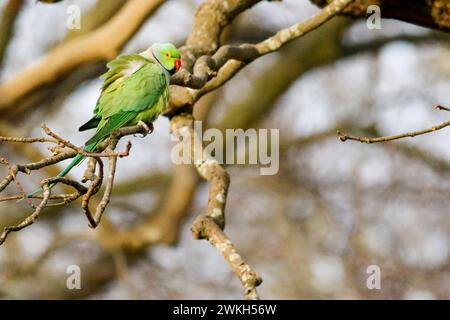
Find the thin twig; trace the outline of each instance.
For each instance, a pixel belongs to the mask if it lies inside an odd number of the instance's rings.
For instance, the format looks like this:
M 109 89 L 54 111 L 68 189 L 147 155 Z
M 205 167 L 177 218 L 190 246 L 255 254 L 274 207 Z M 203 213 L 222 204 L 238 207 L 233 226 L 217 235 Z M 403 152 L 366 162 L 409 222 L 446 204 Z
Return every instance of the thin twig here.
M 87 157 L 124 157 L 128 156 L 131 148 L 131 143 L 129 140 L 124 151 L 122 152 L 106 152 L 100 153 L 86 151 L 85 149 L 76 146 L 70 142 L 60 137 L 55 133 L 50 130 L 45 124 L 42 124 L 42 129 L 43 127 L 44 132 L 56 140 L 63 145 L 75 151 L 79 154 L 81 154 Z M 101 144 L 98 149 L 102 150 L 101 146 L 104 144 Z M 111 142 L 108 139 L 107 142 Z
M 10 201 L 15 200 L 19 200 L 23 199 L 24 196 L 20 194 L 19 195 L 15 195 L 9 196 L 0 197 L 0 202 Z M 63 200 L 67 198 L 69 196 L 66 194 L 59 194 L 55 195 L 51 195 L 49 198 L 49 200 Z M 38 199 L 42 200 L 43 199 L 43 195 L 34 195 L 29 198 L 31 199 Z

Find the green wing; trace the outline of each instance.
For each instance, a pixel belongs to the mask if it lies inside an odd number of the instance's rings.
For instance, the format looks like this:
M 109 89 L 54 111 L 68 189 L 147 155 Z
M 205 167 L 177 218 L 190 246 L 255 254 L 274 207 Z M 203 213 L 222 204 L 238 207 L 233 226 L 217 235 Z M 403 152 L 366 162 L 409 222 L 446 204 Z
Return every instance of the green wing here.
M 162 67 L 138 55 L 125 55 L 114 60 L 107 65 L 110 69 L 103 77 L 105 80 L 102 93 L 97 103 L 95 110 L 96 116 L 85 124 L 82 128 L 89 124 L 94 124 L 98 119 L 98 124 L 96 134 L 85 144 L 88 145 L 102 140 L 106 137 L 115 129 L 123 126 L 136 124 L 138 120 L 151 121 L 158 116 L 167 102 L 168 98 L 168 80 Z
M 151 62 L 142 56 L 138 54 L 125 54 L 127 55 L 122 55 L 111 61 L 107 65 L 108 71 L 99 77 L 104 80 L 101 90 L 103 95 L 104 91 L 113 91 L 115 87 L 117 87 L 117 84 L 137 71 L 145 64 Z M 100 122 L 102 118 L 101 114 L 99 112 L 100 96 L 94 109 L 94 116 L 87 122 L 80 127 L 79 126 L 79 131 L 89 130 L 97 127 Z M 117 81 L 116 86 L 112 86 L 109 90 L 108 89 L 111 85 L 115 83 Z
M 96 113 L 100 115 L 104 119 L 119 112 L 126 111 L 130 111 L 139 112 L 151 107 L 155 104 L 167 88 L 168 84 L 163 68 L 152 61 L 144 65 L 131 76 L 127 77 L 123 77 L 118 79 L 107 87 L 102 93 L 96 107 Z

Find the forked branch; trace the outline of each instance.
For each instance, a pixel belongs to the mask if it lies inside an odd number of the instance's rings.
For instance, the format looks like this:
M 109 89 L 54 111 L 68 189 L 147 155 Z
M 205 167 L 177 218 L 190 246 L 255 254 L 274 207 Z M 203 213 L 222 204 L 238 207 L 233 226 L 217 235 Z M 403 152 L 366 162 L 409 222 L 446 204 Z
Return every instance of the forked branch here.
M 241 282 L 244 289 L 244 295 L 246 299 L 259 299 L 256 287 L 261 284 L 262 280 L 260 276 L 249 266 L 235 248 L 233 243 L 224 232 L 225 222 L 225 209 L 228 190 L 230 181 L 229 176 L 225 169 L 214 159 L 205 154 L 202 146 L 193 125 L 193 117 L 188 114 L 182 114 L 171 119 L 171 128 L 172 134 L 190 145 L 182 150 L 191 150 L 190 159 L 195 166 L 199 175 L 209 183 L 209 194 L 206 210 L 197 217 L 192 225 L 191 230 L 195 239 L 206 239 L 219 251 Z
M 8 166 L 8 173 L 4 179 L 0 182 L 0 192 L 4 190 L 11 182 L 15 181 L 20 193 L 19 195 L 0 197 L 0 201 L 8 201 L 18 199 L 27 199 L 34 212 L 16 226 L 6 227 L 0 237 L 0 245 L 5 241 L 8 235 L 12 232 L 18 231 L 34 223 L 45 207 L 70 203 L 83 196 L 82 207 L 83 211 L 87 217 L 91 227 L 95 228 L 98 224 L 110 200 L 111 196 L 116 168 L 117 158 L 128 156 L 131 148 L 131 141 L 128 142 L 124 151 L 120 152 L 114 152 L 118 142 L 123 136 L 135 134 L 139 133 L 144 135 L 148 133 L 146 128 L 139 124 L 133 127 L 127 127 L 115 130 L 108 139 L 103 142 L 97 147 L 96 152 L 87 152 L 80 147 L 73 145 L 70 141 L 63 139 L 44 125 L 42 127 L 44 131 L 50 138 L 22 138 L 0 137 L 0 141 L 19 143 L 51 143 L 57 146 L 66 147 L 62 149 L 58 149 L 57 153 L 49 157 L 33 163 L 21 164 L 11 166 L 6 159 L 2 159 L 2 163 Z M 18 173 L 24 173 L 28 174 L 32 171 L 35 171 L 73 157 L 78 154 L 82 154 L 89 158 L 88 169 L 90 173 L 89 179 L 83 179 L 82 182 L 91 181 L 89 187 L 84 186 L 83 184 L 75 180 L 64 177 L 55 177 L 42 180 L 40 184 L 43 190 L 42 195 L 35 195 L 30 198 L 40 199 L 40 204 L 35 207 L 27 197 L 17 178 Z M 98 204 L 94 215 L 92 215 L 89 207 L 89 200 L 100 190 L 103 180 L 103 163 L 102 158 L 108 158 L 109 162 L 109 171 L 105 191 L 99 204 Z M 60 183 L 75 188 L 75 192 L 62 194 L 52 195 L 51 189 L 53 185 Z M 49 203 L 50 200 L 58 200 L 63 202 L 55 203 Z M 98 175 L 95 177 L 95 168 L 98 167 Z

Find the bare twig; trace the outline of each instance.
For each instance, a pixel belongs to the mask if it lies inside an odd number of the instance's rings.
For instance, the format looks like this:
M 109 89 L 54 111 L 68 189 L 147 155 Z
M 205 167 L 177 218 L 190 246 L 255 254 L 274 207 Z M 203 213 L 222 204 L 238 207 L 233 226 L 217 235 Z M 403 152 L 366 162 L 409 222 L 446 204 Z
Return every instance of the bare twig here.
M 236 250 L 233 244 L 222 230 L 214 221 L 211 217 L 200 215 L 194 222 L 192 226 L 192 231 L 195 238 L 202 239 L 206 239 L 216 248 L 217 248 L 241 282 L 244 290 L 244 295 L 246 299 L 253 300 L 258 300 L 259 296 L 256 289 L 262 282 L 262 278 L 252 270 L 250 266 L 245 262 L 240 254 Z
M 225 217 L 224 213 L 228 189 L 230 181 L 229 176 L 225 169 L 214 159 L 208 157 L 204 154 L 202 144 L 195 141 L 200 141 L 193 127 L 193 116 L 186 114 L 172 118 L 171 123 L 171 130 L 174 135 L 182 138 L 183 143 L 189 143 L 191 147 L 191 158 L 200 176 L 209 182 L 209 191 L 208 204 L 205 212 L 198 216 L 191 227 L 192 233 L 195 238 L 208 240 L 212 245 L 218 249 L 242 283 L 244 290 L 244 296 L 248 299 L 259 299 L 256 287 L 263 281 L 243 259 L 237 251 L 231 241 L 223 231 L 225 224 Z
M 92 173 L 88 179 L 93 181 L 90 186 L 86 187 L 77 181 L 64 177 L 55 177 L 43 180 L 41 184 L 44 189 L 43 196 L 33 196 L 32 199 L 41 199 L 39 206 L 33 206 L 31 199 L 27 199 L 32 207 L 35 209 L 32 215 L 17 226 L 11 227 L 7 227 L 2 235 L 0 244 L 2 244 L 10 232 L 18 231 L 34 222 L 44 207 L 70 203 L 82 196 L 83 196 L 82 207 L 83 211 L 87 217 L 91 226 L 96 227 L 100 221 L 102 215 L 110 199 L 114 180 L 117 158 L 129 155 L 131 144 L 129 140 L 124 152 L 113 152 L 122 136 L 139 133 L 148 134 L 147 129 L 139 124 L 135 126 L 120 128 L 116 130 L 104 141 L 97 148 L 98 152 L 87 152 L 55 134 L 47 126 L 42 125 L 43 129 L 52 139 L 38 138 L 15 138 L 1 137 L 3 141 L 24 143 L 39 142 L 48 142 L 60 144 L 69 148 L 71 150 L 63 150 L 59 153 L 39 161 L 22 165 L 15 165 L 11 166 L 6 159 L 1 158 L 0 162 L 8 166 L 8 174 L 0 183 L 0 191 L 4 190 L 12 181 L 16 181 L 17 186 L 20 190 L 21 196 L 8 196 L 0 198 L 0 201 L 16 200 L 25 196 L 25 192 L 16 177 L 19 172 L 28 173 L 34 170 L 38 170 L 72 157 L 78 154 L 82 154 L 91 157 L 90 164 L 87 171 Z M 101 186 L 103 179 L 103 166 L 102 157 L 109 158 L 109 173 L 106 188 L 102 200 L 98 205 L 94 217 L 89 210 L 89 199 L 98 192 Z M 50 192 L 51 187 L 58 182 L 72 187 L 76 190 L 74 193 L 52 196 Z M 95 163 L 98 163 L 99 171 L 99 175 L 94 178 Z M 60 203 L 47 203 L 51 199 L 59 199 L 64 201 Z
M 113 186 L 116 168 L 117 159 L 116 157 L 113 157 L 109 158 L 109 169 L 107 181 L 105 190 L 102 199 L 98 205 L 96 209 L 95 215 L 93 221 L 94 223 L 91 222 L 91 226 L 94 228 L 98 225 L 104 212 L 106 207 L 110 201 Z
M 335 0 L 317 14 L 313 16 L 309 19 L 282 30 L 273 36 L 257 44 L 242 44 L 238 46 L 225 45 L 220 48 L 211 56 L 205 55 L 199 58 L 196 62 L 193 69 L 193 74 L 190 74 L 188 70 L 183 69 L 172 77 L 172 84 L 187 86 L 191 88 L 198 89 L 202 88 L 212 77 L 227 74 L 226 78 L 221 81 L 222 84 L 231 77 L 244 65 L 262 56 L 276 51 L 286 44 L 314 30 L 332 18 L 340 12 L 354 0 Z M 227 72 L 219 70 L 226 67 L 232 69 Z M 240 63 L 234 63 L 230 64 L 231 60 L 236 60 Z
M 0 197 L 0 202 L 10 201 L 15 200 L 19 200 L 23 199 L 24 196 L 21 194 L 17 194 L 19 195 L 14 195 L 10 196 Z M 67 199 L 68 195 L 66 194 L 58 194 L 54 195 L 49 196 L 49 200 L 63 200 Z M 34 195 L 29 199 L 43 199 L 43 195 Z
M 446 121 L 438 125 L 419 131 L 409 132 L 395 135 L 379 137 L 373 138 L 348 135 L 339 131 L 337 131 L 339 138 L 342 142 L 349 140 L 358 141 L 362 143 L 369 144 L 383 142 L 391 141 L 401 139 L 408 137 L 413 137 L 437 131 L 446 127 L 450 125 L 450 121 Z
M 42 125 L 45 132 L 50 135 L 53 139 L 46 141 L 46 139 L 41 140 L 44 142 L 56 142 L 63 144 L 71 149 L 40 160 L 36 162 L 29 163 L 22 165 L 16 165 L 10 166 L 6 160 L 7 159 L 0 158 L 1 162 L 9 166 L 9 174 L 4 179 L 0 181 L 0 192 L 4 190 L 15 178 L 18 172 L 22 172 L 28 174 L 34 170 L 38 170 L 43 168 L 73 157 L 78 154 L 82 154 L 88 157 L 93 157 L 98 158 L 102 157 L 115 158 L 128 156 L 131 148 L 131 141 L 128 142 L 124 151 L 120 152 L 88 152 L 53 133 L 49 128 L 44 125 Z M 108 139 L 101 143 L 100 143 L 96 150 L 102 151 L 109 146 L 111 146 L 111 150 L 113 150 L 121 137 L 138 133 L 146 134 L 146 130 L 140 124 L 132 127 L 126 127 L 115 130 Z M 0 137 L 6 141 L 10 141 L 22 143 L 29 143 L 33 138 L 26 138 L 22 140 L 18 138 Z
M 103 164 L 102 160 L 99 158 L 97 159 L 99 170 L 99 174 L 94 179 L 88 190 L 84 196 L 83 195 L 82 204 L 82 209 L 88 219 L 89 222 L 91 227 L 95 228 L 96 227 L 98 223 L 95 218 L 91 213 L 90 209 L 89 208 L 89 202 L 92 196 L 96 194 L 99 190 L 101 186 L 103 179 Z

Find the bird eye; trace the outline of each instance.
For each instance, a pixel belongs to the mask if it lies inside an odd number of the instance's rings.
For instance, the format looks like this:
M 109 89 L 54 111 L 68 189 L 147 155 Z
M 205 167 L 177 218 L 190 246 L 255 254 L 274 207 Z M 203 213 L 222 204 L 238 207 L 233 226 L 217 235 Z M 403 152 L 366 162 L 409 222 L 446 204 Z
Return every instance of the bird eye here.
M 168 52 L 164 55 L 168 58 L 170 57 L 168 56 L 170 56 Z

